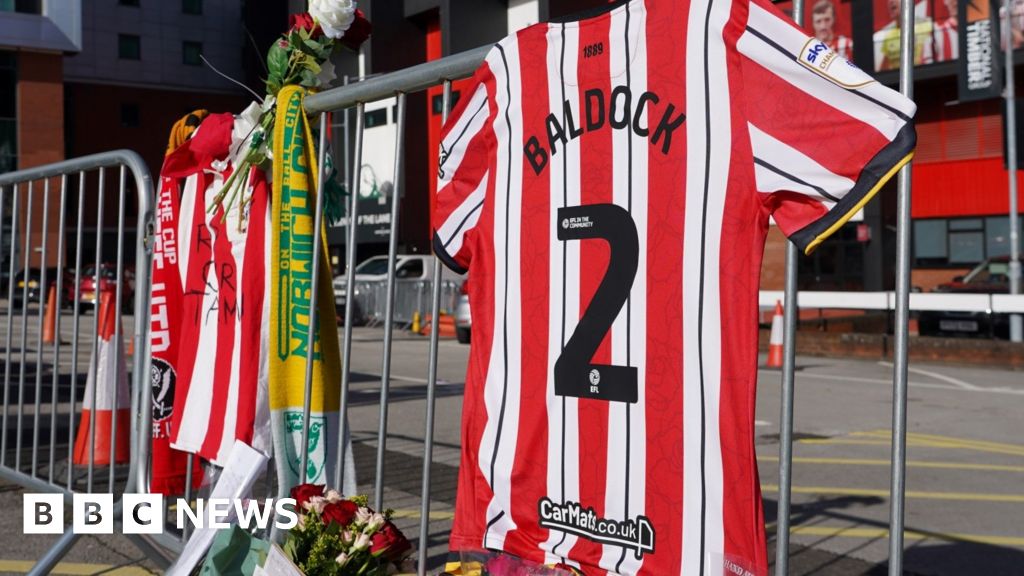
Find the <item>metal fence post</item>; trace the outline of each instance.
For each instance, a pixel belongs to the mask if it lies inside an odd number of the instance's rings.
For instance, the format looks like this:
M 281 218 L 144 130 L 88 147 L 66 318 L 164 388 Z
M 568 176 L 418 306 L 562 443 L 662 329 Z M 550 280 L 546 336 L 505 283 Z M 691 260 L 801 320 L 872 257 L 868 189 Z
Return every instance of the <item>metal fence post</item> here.
M 347 444 L 348 430 L 347 413 L 351 371 L 351 351 L 354 298 L 354 284 L 357 234 L 356 227 L 361 170 L 364 123 L 364 104 L 360 102 L 356 106 L 355 140 L 353 150 L 353 165 L 350 193 L 349 209 L 347 216 L 346 274 L 346 297 L 343 340 L 342 345 L 342 367 L 340 401 L 339 449 L 334 484 L 340 488 L 342 483 L 345 461 L 344 451 Z
M 1021 290 L 1020 239 L 1019 231 L 1018 196 L 1017 178 L 1018 178 L 1016 125 L 1017 127 L 1016 109 L 1014 55 L 1014 41 L 1007 41 L 1005 54 L 1006 66 L 1006 151 L 1009 191 L 1009 231 L 1010 249 L 1009 274 L 1010 294 L 1019 294 Z M 1010 314 L 1010 339 L 1014 342 L 1021 342 L 1024 337 L 1024 328 L 1021 314 Z M 1005 8 L 1005 21 L 1001 22 L 1005 29 L 1007 38 L 1012 40 L 1012 3 L 1003 1 Z
M 379 423 L 376 467 L 374 507 L 378 510 L 382 509 L 383 497 L 384 460 L 386 446 L 388 407 L 395 298 L 395 286 L 399 208 L 401 195 L 404 146 L 404 130 L 406 103 L 406 96 L 403 91 L 397 94 L 396 119 L 396 141 L 389 244 L 387 282 L 385 306 L 383 362 L 381 377 Z
M 435 401 L 439 344 L 439 323 L 437 319 L 439 315 L 442 286 L 441 278 L 443 273 L 441 259 L 434 257 L 431 309 L 430 346 L 426 406 L 426 420 L 424 436 L 424 449 L 421 497 L 421 512 L 417 569 L 418 576 L 425 576 L 426 568 L 429 531 L 430 497 L 435 415 Z M 447 121 L 451 105 L 451 81 L 447 80 L 443 84 L 442 103 L 442 127 Z
M 894 366 L 893 406 L 892 411 L 892 448 L 890 502 L 889 575 L 896 576 L 902 575 L 902 564 L 905 492 L 906 438 L 908 366 L 908 333 L 910 270 L 909 266 L 910 234 L 911 166 L 908 162 L 899 172 L 898 186 L 897 255 Z M 914 4 L 911 0 L 901 0 L 900 93 L 909 98 L 913 97 Z
M 780 575 L 788 574 L 788 558 L 789 550 L 792 474 L 795 380 L 795 364 L 798 311 L 797 304 L 797 290 L 799 250 L 791 240 L 786 245 L 784 299 L 784 333 L 779 432 L 780 453 L 779 460 L 779 497 L 777 505 L 776 532 L 776 555 L 775 574 Z M 803 25 L 804 0 L 793 0 L 793 20 L 799 26 Z

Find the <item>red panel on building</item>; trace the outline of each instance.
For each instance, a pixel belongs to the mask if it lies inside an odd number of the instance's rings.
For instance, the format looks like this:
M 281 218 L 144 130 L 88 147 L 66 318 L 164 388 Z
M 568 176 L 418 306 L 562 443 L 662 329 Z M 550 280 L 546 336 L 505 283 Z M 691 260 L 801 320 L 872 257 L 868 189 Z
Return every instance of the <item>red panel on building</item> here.
M 994 215 L 1006 214 L 1009 208 L 1008 197 L 1008 177 L 1001 157 L 969 160 L 913 164 L 913 175 L 912 218 L 919 218 Z M 1018 187 L 1024 192 L 1024 178 L 1018 172 Z

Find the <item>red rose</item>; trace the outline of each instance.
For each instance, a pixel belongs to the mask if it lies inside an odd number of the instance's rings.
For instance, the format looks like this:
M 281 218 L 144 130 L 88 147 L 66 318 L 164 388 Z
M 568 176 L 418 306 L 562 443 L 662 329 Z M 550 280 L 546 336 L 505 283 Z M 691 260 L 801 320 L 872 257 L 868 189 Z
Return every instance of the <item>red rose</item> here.
M 301 29 L 307 30 L 310 34 L 310 37 L 315 39 L 322 35 L 322 28 L 316 23 L 311 15 L 307 13 L 300 14 L 289 14 L 289 27 L 290 31 Z
M 295 499 L 297 508 L 301 509 L 309 500 L 312 496 L 323 496 L 324 494 L 325 485 L 307 484 L 298 485 L 292 488 L 290 492 L 290 496 Z
M 355 516 L 359 506 L 350 500 L 341 500 L 335 503 L 327 504 L 324 508 L 321 517 L 325 524 L 336 523 L 344 527 L 351 523 Z
M 361 10 L 356 9 L 353 22 L 339 41 L 345 46 L 354 51 L 358 51 L 360 45 L 365 42 L 372 32 L 372 26 Z
M 411 549 L 411 545 L 404 535 L 396 528 L 392 522 L 386 521 L 384 525 L 375 533 L 372 536 L 370 549 L 371 553 L 382 553 L 386 559 L 393 562 L 397 562 L 401 561 L 405 554 Z

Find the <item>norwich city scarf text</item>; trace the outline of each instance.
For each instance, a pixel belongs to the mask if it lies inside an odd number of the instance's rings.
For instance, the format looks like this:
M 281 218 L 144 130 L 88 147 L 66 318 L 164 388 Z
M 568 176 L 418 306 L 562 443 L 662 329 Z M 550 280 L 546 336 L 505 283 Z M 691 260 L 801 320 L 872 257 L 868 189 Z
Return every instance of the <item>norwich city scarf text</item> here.
M 272 211 L 270 349 L 269 375 L 271 416 L 279 485 L 285 490 L 299 482 L 303 449 L 307 454 L 306 483 L 332 483 L 337 458 L 340 364 L 333 295 L 324 234 L 317 241 L 322 242 L 319 282 L 317 329 L 312 348 L 313 365 L 310 422 L 303 422 L 303 400 L 307 354 L 309 350 L 308 327 L 313 313 L 311 309 L 315 200 L 317 167 L 311 132 L 303 107 L 304 88 L 288 85 L 279 92 L 273 140 L 273 190 Z M 302 446 L 303 428 L 309 428 L 308 446 Z

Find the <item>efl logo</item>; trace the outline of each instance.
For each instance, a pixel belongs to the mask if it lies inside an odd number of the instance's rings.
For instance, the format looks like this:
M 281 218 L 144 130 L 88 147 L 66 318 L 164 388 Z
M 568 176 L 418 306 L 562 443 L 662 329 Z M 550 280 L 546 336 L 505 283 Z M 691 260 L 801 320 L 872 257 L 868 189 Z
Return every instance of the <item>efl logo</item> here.
M 289 529 L 297 525 L 298 517 L 295 511 L 295 500 L 290 498 L 264 501 L 213 498 L 208 500 L 198 499 L 194 510 L 180 497 L 176 504 L 176 526 L 182 531 L 187 523 L 194 528 L 227 528 L 235 519 L 242 529 L 256 528 L 265 529 L 273 519 L 274 526 L 280 529 Z M 159 494 L 124 494 L 120 513 L 121 531 L 125 534 L 161 534 L 164 530 L 165 522 L 163 497 Z M 74 494 L 72 502 L 72 531 L 76 534 L 113 534 L 116 511 L 113 494 Z M 62 494 L 25 494 L 23 510 L 23 534 L 63 534 L 65 530 L 65 500 Z

